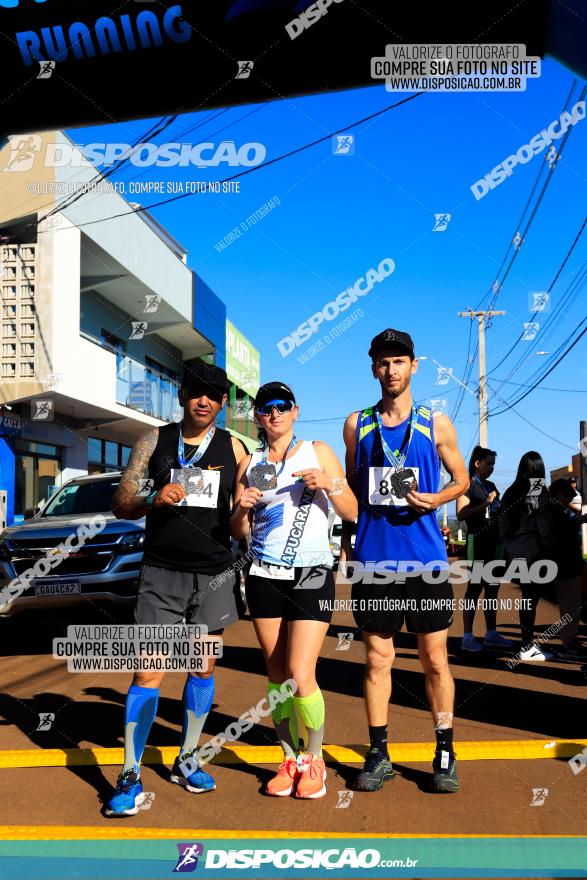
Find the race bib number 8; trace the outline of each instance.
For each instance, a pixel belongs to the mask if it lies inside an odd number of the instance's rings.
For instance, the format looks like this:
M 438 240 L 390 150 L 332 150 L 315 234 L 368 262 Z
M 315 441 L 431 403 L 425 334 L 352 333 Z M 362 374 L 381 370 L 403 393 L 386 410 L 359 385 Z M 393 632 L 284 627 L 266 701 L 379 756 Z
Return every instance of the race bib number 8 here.
M 171 469 L 171 482 L 179 483 L 183 488 L 187 496 L 174 506 L 190 506 L 212 508 L 217 508 L 220 484 L 220 472 L 216 470 L 208 470 L 197 467 L 187 467 L 182 469 Z
M 417 490 L 419 474 L 419 468 L 396 468 L 389 466 L 383 467 L 369 467 L 369 504 L 374 505 L 385 505 L 398 507 L 403 506 L 408 506 L 405 496 L 415 481 Z

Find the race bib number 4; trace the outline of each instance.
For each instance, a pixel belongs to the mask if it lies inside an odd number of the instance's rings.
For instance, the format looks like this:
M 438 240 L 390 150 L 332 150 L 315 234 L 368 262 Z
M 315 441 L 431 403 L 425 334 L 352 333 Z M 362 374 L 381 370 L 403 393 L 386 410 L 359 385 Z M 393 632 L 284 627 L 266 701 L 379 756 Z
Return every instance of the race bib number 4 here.
M 417 490 L 419 468 L 396 468 L 388 466 L 385 467 L 369 467 L 369 501 L 370 505 L 409 506 L 404 496 L 413 488 Z
M 208 470 L 197 467 L 188 467 L 180 469 L 171 469 L 171 482 L 181 484 L 187 496 L 174 506 L 189 506 L 213 508 L 217 508 L 220 484 L 220 472 L 216 470 Z

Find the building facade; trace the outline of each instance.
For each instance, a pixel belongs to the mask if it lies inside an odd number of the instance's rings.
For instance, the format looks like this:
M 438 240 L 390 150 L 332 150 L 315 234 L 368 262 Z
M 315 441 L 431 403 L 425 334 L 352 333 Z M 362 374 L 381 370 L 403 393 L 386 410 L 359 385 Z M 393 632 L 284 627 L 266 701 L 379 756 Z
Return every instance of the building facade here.
M 225 426 L 242 439 L 250 452 L 257 447 L 257 429 L 253 412 L 253 401 L 260 384 L 260 356 L 258 351 L 231 322 L 226 320 L 226 369 L 230 387 Z
M 0 397 L 0 492 L 6 492 L 5 524 L 21 520 L 58 485 L 75 476 L 123 468 L 134 442 L 146 428 L 181 418 L 177 395 L 184 361 L 196 357 L 226 367 L 226 306 L 188 266 L 186 250 L 146 211 L 138 212 L 117 191 L 89 191 L 77 198 L 65 195 L 98 178 L 93 167 L 45 167 L 42 157 L 49 146 L 54 152 L 62 144 L 71 152 L 72 143 L 62 131 L 37 136 L 31 164 L 13 164 L 14 142 L 0 150 L 0 174 L 3 196 L 0 208 L 1 372 Z

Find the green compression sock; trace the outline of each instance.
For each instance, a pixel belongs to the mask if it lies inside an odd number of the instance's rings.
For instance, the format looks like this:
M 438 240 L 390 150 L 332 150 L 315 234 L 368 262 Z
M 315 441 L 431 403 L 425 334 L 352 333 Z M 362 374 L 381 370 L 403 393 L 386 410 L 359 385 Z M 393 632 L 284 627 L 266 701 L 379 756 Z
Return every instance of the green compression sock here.
M 295 759 L 299 748 L 299 739 L 297 721 L 295 713 L 293 696 L 288 688 L 289 697 L 276 701 L 277 692 L 282 692 L 283 685 L 268 681 L 268 698 L 272 707 L 271 715 L 277 734 L 286 757 Z
M 302 697 L 294 696 L 293 699 L 299 718 L 307 730 L 306 745 L 306 750 L 321 757 L 324 733 L 325 711 L 325 706 L 323 696 L 319 687 L 313 693 L 308 696 Z

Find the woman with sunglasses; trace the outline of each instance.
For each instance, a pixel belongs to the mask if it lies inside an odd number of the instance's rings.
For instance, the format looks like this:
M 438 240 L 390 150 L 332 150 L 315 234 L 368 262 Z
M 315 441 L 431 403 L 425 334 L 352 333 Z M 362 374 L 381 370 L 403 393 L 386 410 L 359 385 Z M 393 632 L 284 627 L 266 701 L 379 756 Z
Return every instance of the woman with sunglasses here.
M 268 670 L 268 695 L 273 720 L 285 757 L 275 776 L 267 784 L 266 793 L 277 797 L 293 794 L 299 798 L 319 798 L 326 794 L 326 771 L 322 753 L 325 714 L 323 697 L 316 680 L 316 664 L 332 615 L 334 595 L 333 561 L 328 536 L 328 500 L 342 520 L 354 521 L 358 513 L 358 503 L 345 478 L 340 462 L 326 443 L 297 440 L 293 429 L 299 410 L 290 387 L 276 381 L 260 387 L 255 400 L 255 413 L 262 447 L 239 463 L 230 532 L 237 540 L 249 535 L 252 562 L 246 581 L 247 602 Z M 289 690 L 276 694 L 288 679 L 295 680 L 295 695 Z M 298 723 L 304 739 L 304 753 L 300 753 Z

